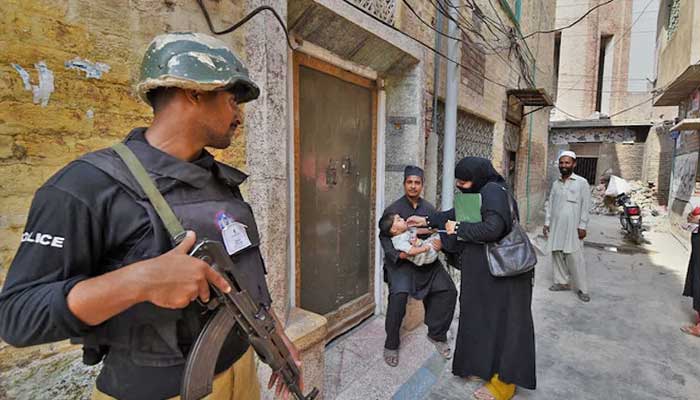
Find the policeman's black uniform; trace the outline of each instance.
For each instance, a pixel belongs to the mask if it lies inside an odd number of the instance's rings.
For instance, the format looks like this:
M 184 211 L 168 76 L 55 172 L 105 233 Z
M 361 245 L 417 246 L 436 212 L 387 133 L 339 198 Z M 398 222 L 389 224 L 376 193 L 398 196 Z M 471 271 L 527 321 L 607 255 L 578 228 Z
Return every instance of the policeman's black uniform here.
M 196 302 L 181 310 L 164 309 L 147 302 L 138 304 L 96 327 L 90 327 L 76 318 L 67 307 L 66 296 L 78 282 L 167 252 L 173 246 L 163 223 L 127 168 L 112 149 L 105 149 L 87 155 L 69 164 L 47 181 L 36 193 L 19 249 L 9 270 L 0 299 L 0 336 L 11 345 L 25 346 L 81 337 L 91 350 L 108 349 L 97 383 L 99 391 L 114 397 L 126 399 L 152 399 L 178 396 L 186 356 L 208 317 Z M 145 127 L 131 131 L 125 142 L 142 163 L 186 230 L 195 230 L 198 239 L 221 240 L 222 222 L 234 220 L 246 225 L 251 246 L 231 256 L 238 269 L 236 278 L 259 304 L 269 308 L 271 299 L 265 280 L 265 269 L 259 249 L 259 237 L 251 207 L 242 200 L 239 186 L 247 177 L 244 173 L 214 160 L 213 156 L 205 151 L 193 162 L 182 161 L 149 145 L 144 136 Z M 217 362 L 216 373 L 224 371 L 243 355 L 249 347 L 247 340 L 234 330 L 227 340 Z
M 447 335 L 454 313 L 457 292 L 454 283 L 439 260 L 427 265 L 417 266 L 408 260 L 399 258 L 400 252 L 394 248 L 390 237 L 380 236 L 380 241 L 385 254 L 384 267 L 384 276 L 390 291 L 385 323 L 386 337 L 385 348 L 392 350 L 398 349 L 400 342 L 399 338 L 401 325 L 405 314 L 408 295 L 423 301 L 425 309 L 425 322 L 429 329 L 428 336 L 437 341 L 447 341 Z M 437 212 L 434 206 L 429 202 L 421 198 L 415 208 L 406 196 L 402 196 L 388 207 L 383 213 L 399 214 L 404 220 L 414 215 L 421 216 L 430 216 Z

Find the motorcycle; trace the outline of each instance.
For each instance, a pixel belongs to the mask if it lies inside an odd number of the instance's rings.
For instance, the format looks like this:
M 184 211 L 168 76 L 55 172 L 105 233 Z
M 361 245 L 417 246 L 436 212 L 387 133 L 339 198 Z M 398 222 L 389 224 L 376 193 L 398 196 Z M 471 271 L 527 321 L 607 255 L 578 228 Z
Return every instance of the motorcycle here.
M 620 212 L 620 222 L 623 228 L 628 234 L 628 235 L 636 244 L 640 244 L 642 240 L 642 220 L 641 209 L 627 194 L 623 193 L 616 197 L 616 204 L 624 209 Z

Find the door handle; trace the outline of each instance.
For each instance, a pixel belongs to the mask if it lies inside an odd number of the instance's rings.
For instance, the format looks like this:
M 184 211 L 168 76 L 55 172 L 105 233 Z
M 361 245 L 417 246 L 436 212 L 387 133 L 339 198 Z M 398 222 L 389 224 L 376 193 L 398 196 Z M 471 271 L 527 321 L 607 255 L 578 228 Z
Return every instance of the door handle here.
M 329 186 L 333 186 L 337 184 L 337 168 L 335 167 L 335 163 L 333 159 L 329 159 L 329 163 L 327 167 L 325 172 L 326 178 L 326 185 Z
M 352 163 L 352 159 L 348 156 L 346 156 L 343 160 L 342 165 L 341 163 L 341 168 L 343 171 L 344 175 L 350 175 L 352 172 L 352 167 L 353 167 Z

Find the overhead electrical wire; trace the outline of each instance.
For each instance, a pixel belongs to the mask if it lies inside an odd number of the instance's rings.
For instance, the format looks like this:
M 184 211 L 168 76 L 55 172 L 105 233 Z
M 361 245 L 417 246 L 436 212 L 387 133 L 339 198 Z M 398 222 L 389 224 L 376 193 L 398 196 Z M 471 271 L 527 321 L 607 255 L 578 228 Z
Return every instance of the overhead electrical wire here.
M 282 19 L 276 11 L 271 6 L 259 6 L 239 21 L 228 28 L 220 31 L 217 31 L 214 27 L 207 9 L 202 0 L 196 0 L 203 14 L 211 32 L 217 35 L 223 35 L 234 31 L 254 17 L 254 16 L 263 11 L 268 11 L 272 13 L 281 27 L 286 37 L 287 43 L 291 50 L 295 50 L 296 48 L 292 43 L 290 39 L 289 33 Z
M 508 68 L 526 81 L 530 87 L 535 87 L 528 73 L 523 70 L 523 66 L 521 61 L 521 71 L 516 70 L 512 65 L 512 63 L 504 58 L 497 49 L 486 40 L 480 32 L 476 32 L 482 39 L 486 45 L 490 47 L 493 51 L 491 54 L 498 56 Z M 436 8 L 436 10 L 446 17 L 454 22 L 460 30 L 469 38 L 468 34 L 464 32 L 462 24 L 449 14 L 449 11 L 444 8 L 439 1 L 437 4 L 433 3 Z M 448 2 L 448 6 L 455 9 L 459 17 L 466 22 L 466 18 L 456 6 L 452 5 Z M 416 14 L 412 7 L 408 8 L 415 14 Z M 422 18 L 418 18 L 421 22 L 425 23 Z M 428 24 L 432 29 L 438 32 L 436 29 Z M 512 49 L 512 44 L 507 48 L 508 49 Z M 479 42 L 474 41 L 475 44 L 479 44 Z M 464 41 L 457 39 L 462 43 Z
M 592 12 L 601 7 L 611 3 L 616 0 L 608 0 L 595 6 L 588 10 L 588 11 L 571 23 L 563 27 L 553 29 L 549 30 L 535 31 L 523 36 L 523 40 L 533 36 L 537 34 L 542 34 L 558 32 L 572 27 L 581 21 Z
M 487 77 L 472 67 L 466 66 L 457 61 L 450 58 L 446 55 L 419 39 L 401 30 L 386 22 L 359 6 L 348 0 L 343 0 L 343 2 L 347 4 L 385 26 L 405 36 L 447 60 L 459 66 L 464 69 L 474 72 L 478 76 L 498 86 L 508 89 L 509 86 Z
M 641 18 L 644 14 L 647 9 L 655 0 L 649 0 L 643 9 L 637 17 L 623 33 L 619 36 L 615 36 L 611 45 L 612 47 L 616 44 L 630 32 L 635 25 Z M 586 77 L 583 76 L 575 82 L 572 86 L 564 90 L 561 94 L 562 95 L 576 88 L 576 86 Z

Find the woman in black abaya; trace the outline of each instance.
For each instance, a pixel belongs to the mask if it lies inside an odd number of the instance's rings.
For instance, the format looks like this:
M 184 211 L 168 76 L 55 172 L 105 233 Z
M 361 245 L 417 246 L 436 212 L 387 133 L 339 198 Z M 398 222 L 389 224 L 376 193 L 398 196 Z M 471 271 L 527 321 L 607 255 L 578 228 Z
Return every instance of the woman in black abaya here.
M 496 171 L 489 160 L 475 157 L 466 157 L 458 163 L 455 170 L 456 186 L 463 193 L 480 193 L 482 198 L 482 223 L 455 223 L 455 211 L 451 210 L 434 215 L 427 220 L 415 216 L 408 221 L 414 225 L 427 224 L 431 227 L 447 230 L 448 234 L 443 234 L 443 251 L 452 252 L 458 254 L 461 273 L 460 317 L 452 373 L 461 377 L 477 376 L 488 382 L 473 394 L 474 398 L 481 400 L 507 400 L 513 397 L 516 386 L 532 389 L 536 387 L 534 331 L 531 310 L 532 288 L 534 271 L 513 277 L 499 278 L 491 276 L 485 253 L 485 243 L 496 242 L 503 238 L 512 228 L 512 219 L 505 181 Z M 514 209 L 517 214 L 517 206 L 514 202 Z
M 695 311 L 695 324 L 681 327 L 683 332 L 700 338 L 700 232 L 693 232 L 691 239 L 691 252 L 683 294 L 685 296 L 693 298 L 692 306 Z M 688 222 L 694 224 L 700 224 L 700 215 L 694 215 L 690 213 L 687 218 Z

